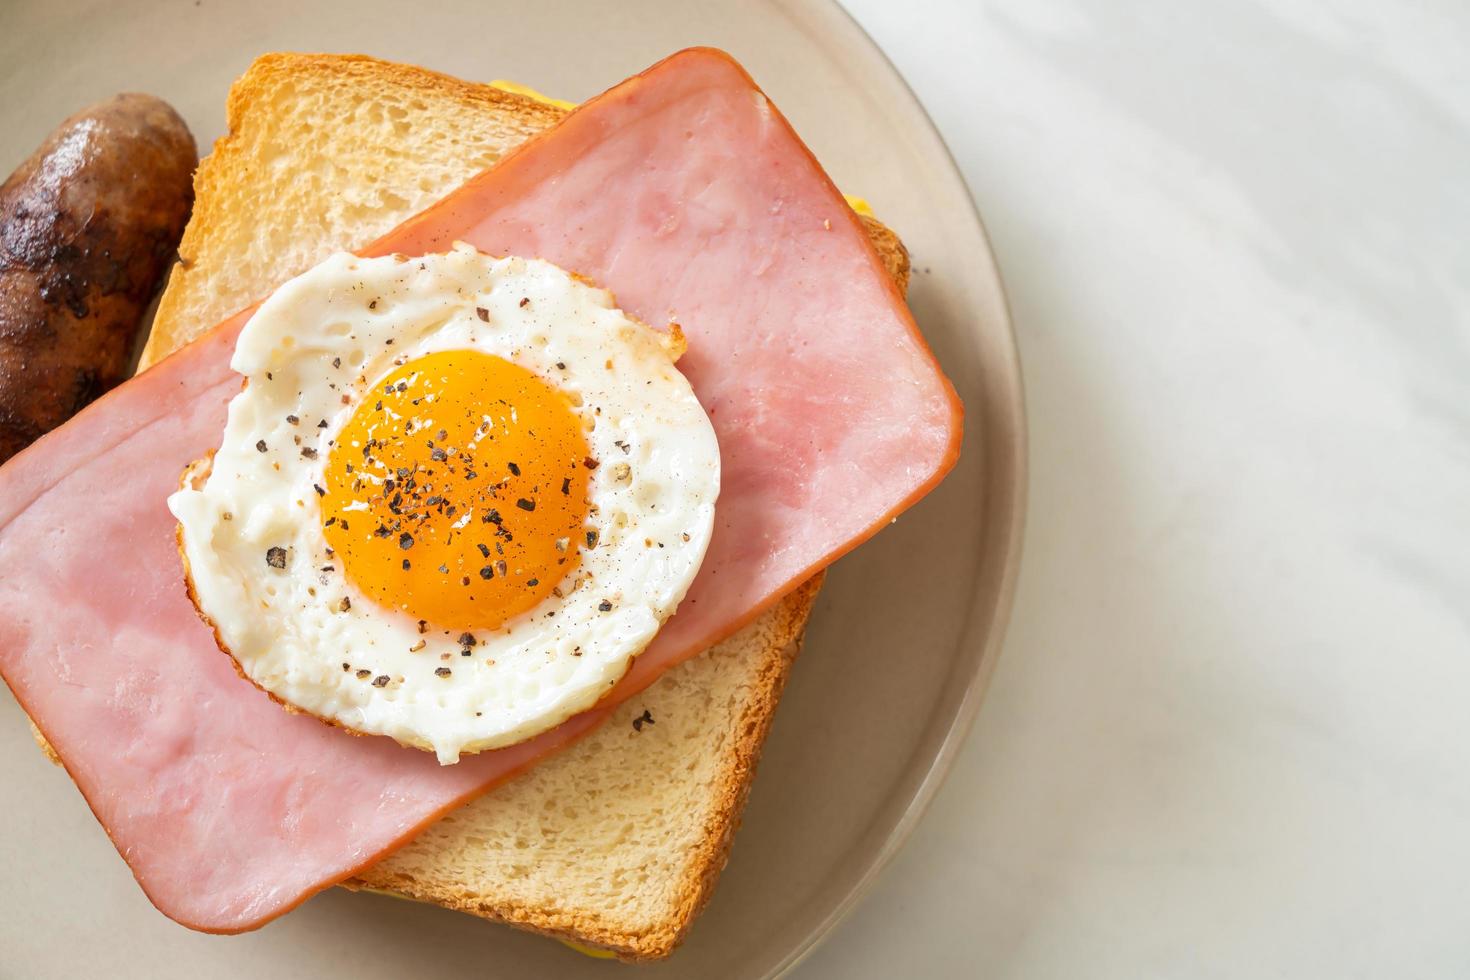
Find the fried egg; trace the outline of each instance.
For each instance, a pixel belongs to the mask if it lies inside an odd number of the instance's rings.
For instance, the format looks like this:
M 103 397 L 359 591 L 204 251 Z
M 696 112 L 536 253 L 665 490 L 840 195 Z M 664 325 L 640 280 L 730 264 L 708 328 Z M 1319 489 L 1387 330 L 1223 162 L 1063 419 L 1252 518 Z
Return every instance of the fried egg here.
M 675 363 L 680 335 L 652 330 L 617 310 L 609 294 L 544 261 L 489 257 L 459 243 L 448 254 L 365 259 L 341 253 L 283 286 L 254 313 L 238 339 L 231 366 L 247 380 L 230 404 L 222 445 L 170 499 L 193 601 L 243 675 L 286 705 L 359 733 L 383 735 L 437 753 L 440 762 L 525 740 L 588 708 L 609 691 L 675 610 L 698 570 L 711 535 L 721 471 L 713 426 Z

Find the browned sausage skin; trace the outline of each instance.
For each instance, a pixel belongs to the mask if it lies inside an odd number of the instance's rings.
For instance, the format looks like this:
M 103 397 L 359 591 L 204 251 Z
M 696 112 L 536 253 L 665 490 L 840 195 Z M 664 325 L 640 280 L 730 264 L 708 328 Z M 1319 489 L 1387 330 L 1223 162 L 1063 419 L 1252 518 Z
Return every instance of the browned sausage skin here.
M 192 204 L 192 173 L 197 162 L 195 146 L 185 123 L 169 105 L 149 95 L 122 94 L 71 116 L 0 187 L 0 464 L 127 376 L 146 307 L 175 252 Z

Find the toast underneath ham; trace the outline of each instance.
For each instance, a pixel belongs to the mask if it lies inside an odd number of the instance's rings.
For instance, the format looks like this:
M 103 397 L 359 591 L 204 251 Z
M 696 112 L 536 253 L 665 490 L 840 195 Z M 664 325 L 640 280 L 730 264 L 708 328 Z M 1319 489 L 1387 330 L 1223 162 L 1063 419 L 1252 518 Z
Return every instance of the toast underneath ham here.
M 718 52 L 685 52 L 619 86 L 372 248 L 373 252 L 437 250 L 460 238 L 492 253 L 540 255 L 609 286 L 627 310 L 655 324 L 677 318 L 691 341 L 685 368 L 720 433 L 726 478 L 715 542 L 689 600 L 615 693 L 621 697 L 650 682 L 661 670 L 728 634 L 932 486 L 953 461 L 958 441 L 958 407 L 854 217 L 804 147 L 739 68 Z M 17 618 L 0 625 L 0 670 L 54 745 L 154 903 L 184 924 L 214 932 L 256 927 L 395 846 L 427 821 L 595 724 L 595 712 L 531 742 L 441 769 L 431 758 L 380 739 L 351 739 L 305 718 L 288 716 L 234 674 L 185 599 L 165 499 L 186 463 L 218 443 L 226 402 L 238 386 L 227 359 L 241 317 L 159 365 L 0 471 L 0 556 L 11 570 L 0 589 Z

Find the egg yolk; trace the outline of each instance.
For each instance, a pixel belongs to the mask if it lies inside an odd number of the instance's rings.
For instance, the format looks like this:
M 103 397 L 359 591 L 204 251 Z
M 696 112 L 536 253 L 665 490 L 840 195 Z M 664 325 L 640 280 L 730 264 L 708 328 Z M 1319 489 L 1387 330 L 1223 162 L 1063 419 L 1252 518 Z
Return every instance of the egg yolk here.
M 369 390 L 336 440 L 327 463 L 321 497 L 325 537 L 349 582 L 376 602 L 437 626 L 454 629 L 492 629 L 543 600 L 577 564 L 580 544 L 587 540 L 588 448 L 583 428 L 567 396 L 532 372 L 500 357 L 459 349 L 431 354 L 400 366 Z

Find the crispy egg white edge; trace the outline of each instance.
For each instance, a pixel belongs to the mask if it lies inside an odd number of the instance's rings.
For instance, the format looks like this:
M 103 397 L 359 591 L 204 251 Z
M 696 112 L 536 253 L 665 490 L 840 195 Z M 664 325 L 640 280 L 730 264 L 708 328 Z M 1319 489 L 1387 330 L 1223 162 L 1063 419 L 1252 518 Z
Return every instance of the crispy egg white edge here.
M 342 252 L 283 286 L 256 311 L 239 338 L 231 366 L 248 380 L 230 405 L 223 441 L 202 488 L 187 487 L 170 497 L 198 606 L 248 678 L 293 706 L 351 729 L 434 750 L 446 765 L 461 755 L 523 741 L 590 707 L 614 685 L 675 609 L 694 579 L 712 534 L 720 471 L 715 431 L 659 335 L 614 307 L 610 296 L 545 261 L 489 257 L 458 243 L 445 255 L 364 259 Z M 344 579 L 340 560 L 328 556 L 315 484 L 322 484 L 333 441 L 376 381 L 401 364 L 439 350 L 475 349 L 515 361 L 577 399 L 592 456 L 603 463 L 590 473 L 588 494 L 598 546 L 584 551 L 574 574 L 587 580 L 563 598 L 551 597 L 494 631 L 476 631 L 472 657 L 462 657 L 455 630 L 433 627 L 423 636 L 414 617 L 378 606 Z M 265 558 L 270 547 L 287 548 L 286 568 L 271 568 Z M 355 677 L 360 668 L 391 679 L 382 689 Z M 440 665 L 452 668 L 450 679 L 433 674 Z

